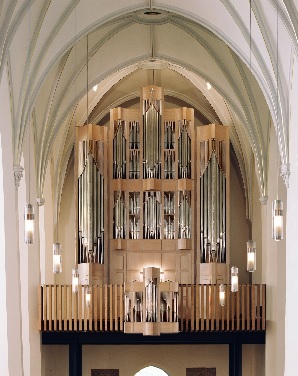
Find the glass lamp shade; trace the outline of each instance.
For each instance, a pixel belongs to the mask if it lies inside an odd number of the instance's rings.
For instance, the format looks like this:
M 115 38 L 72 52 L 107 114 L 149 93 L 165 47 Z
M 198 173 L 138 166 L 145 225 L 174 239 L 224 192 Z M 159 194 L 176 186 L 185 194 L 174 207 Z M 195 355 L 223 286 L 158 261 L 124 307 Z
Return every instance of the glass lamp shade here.
M 77 293 L 78 292 L 79 278 L 79 272 L 78 268 L 73 268 L 72 271 L 72 291 L 73 293 Z
M 231 291 L 233 292 L 237 292 L 238 290 L 238 268 L 234 266 L 232 267 L 231 268 Z
M 219 301 L 221 306 L 224 306 L 225 304 L 225 286 L 224 284 L 220 284 L 219 289 Z
M 24 240 L 26 244 L 33 244 L 34 242 L 34 208 L 32 204 L 27 204 L 24 208 L 24 234 Z
M 283 239 L 283 203 L 282 201 L 277 199 L 273 202 L 272 209 L 272 236 L 274 240 L 278 241 Z
M 247 243 L 247 271 L 250 272 L 254 272 L 256 269 L 256 242 L 252 240 L 249 240 Z
M 85 301 L 86 307 L 90 307 L 91 303 L 91 288 L 88 284 L 86 287 L 85 285 Z
M 60 243 L 54 243 L 53 246 L 53 273 L 58 274 L 62 272 L 62 248 Z

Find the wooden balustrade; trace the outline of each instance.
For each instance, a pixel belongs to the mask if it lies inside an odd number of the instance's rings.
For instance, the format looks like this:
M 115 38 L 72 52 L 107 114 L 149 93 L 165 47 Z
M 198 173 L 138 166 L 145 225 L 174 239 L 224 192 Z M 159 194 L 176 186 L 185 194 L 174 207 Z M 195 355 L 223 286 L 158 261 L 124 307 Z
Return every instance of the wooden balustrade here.
M 266 286 L 258 284 L 256 285 L 239 285 L 238 292 L 232 293 L 229 285 L 226 286 L 225 301 L 225 305 L 221 306 L 219 300 L 219 285 L 179 285 L 179 319 L 180 323 L 179 332 L 202 331 L 246 331 L 265 330 L 266 318 Z
M 225 305 L 221 306 L 219 302 L 219 285 L 179 285 L 179 332 L 210 331 L 256 331 L 265 330 L 266 304 L 266 285 L 256 285 L 239 285 L 238 292 L 232 294 L 229 284 L 226 288 Z M 123 285 L 106 285 L 92 286 L 91 305 L 87 308 L 84 297 L 86 286 L 80 286 L 77 294 L 72 294 L 72 285 L 41 285 L 39 289 L 39 330 L 44 331 L 87 331 L 110 332 L 123 332 L 124 313 L 123 290 Z

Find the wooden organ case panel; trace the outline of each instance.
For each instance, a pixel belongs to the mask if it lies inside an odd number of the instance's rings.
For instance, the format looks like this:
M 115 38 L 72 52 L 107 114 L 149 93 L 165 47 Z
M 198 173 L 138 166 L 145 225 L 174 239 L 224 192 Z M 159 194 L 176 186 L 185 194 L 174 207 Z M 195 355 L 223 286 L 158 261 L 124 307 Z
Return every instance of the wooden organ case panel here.
M 106 194 L 107 190 L 107 151 L 107 129 L 102 126 L 90 124 L 76 128 L 75 161 L 76 180 L 77 224 L 78 228 L 77 235 L 77 259 L 81 284 L 86 285 L 107 283 L 108 269 L 107 235 L 108 221 L 106 220 L 107 216 Z
M 197 254 L 197 274 L 199 277 L 199 283 L 206 284 L 228 283 L 230 255 L 229 254 L 229 236 L 230 230 L 229 226 L 230 210 L 230 162 L 229 139 L 229 130 L 226 126 L 211 124 L 212 125 L 202 126 L 197 128 L 197 191 L 198 195 L 196 211 L 197 211 L 198 227 L 196 242 L 199 250 Z
M 109 193 L 109 213 L 110 283 L 120 283 L 142 280 L 142 270 L 148 266 L 162 269 L 162 279 L 186 283 L 194 283 L 194 211 L 195 207 L 194 184 L 195 138 L 193 109 L 181 108 L 164 110 L 163 88 L 153 86 L 142 88 L 140 110 L 116 108 L 111 110 L 109 136 L 109 159 L 108 178 L 110 186 Z

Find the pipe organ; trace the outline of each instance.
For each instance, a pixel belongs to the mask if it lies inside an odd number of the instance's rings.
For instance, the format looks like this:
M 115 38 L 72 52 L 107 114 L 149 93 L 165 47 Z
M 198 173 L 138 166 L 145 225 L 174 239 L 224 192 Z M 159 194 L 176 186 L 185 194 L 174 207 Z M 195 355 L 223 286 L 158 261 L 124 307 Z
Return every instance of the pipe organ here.
M 205 126 L 194 127 L 194 110 L 190 108 L 176 108 L 164 109 L 163 89 L 152 85 L 141 89 L 140 109 L 113 108 L 110 112 L 110 127 L 91 125 L 78 127 L 76 153 L 77 187 L 78 247 L 77 256 L 80 272 L 80 282 L 86 284 L 102 281 L 119 284 L 140 279 L 140 271 L 149 266 L 161 268 L 163 281 L 169 280 L 184 284 L 195 283 L 228 283 L 229 249 L 229 143 L 228 127 L 213 124 Z

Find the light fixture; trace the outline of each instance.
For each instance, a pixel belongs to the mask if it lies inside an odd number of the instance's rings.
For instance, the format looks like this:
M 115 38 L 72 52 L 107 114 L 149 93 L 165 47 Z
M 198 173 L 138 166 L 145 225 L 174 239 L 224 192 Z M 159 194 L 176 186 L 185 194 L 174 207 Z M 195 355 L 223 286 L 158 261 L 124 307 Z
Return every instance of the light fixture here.
M 88 306 L 88 309 L 91 305 L 91 286 L 87 285 L 85 287 L 85 302 L 87 308 Z
M 281 200 L 277 199 L 272 203 L 272 236 L 274 240 L 278 241 L 283 239 L 283 203 Z
M 278 0 L 276 1 L 277 23 L 277 57 L 276 80 L 276 124 L 277 146 L 277 198 L 272 204 L 272 238 L 276 241 L 283 240 L 283 203 L 278 197 L 278 182 L 279 178 L 278 173 L 279 168 L 278 164 L 279 158 L 278 137 L 279 131 L 279 84 L 278 86 L 279 78 L 279 57 L 278 53 L 279 53 L 278 43 L 279 39 L 278 30 L 278 9 L 279 5 Z
M 221 306 L 224 306 L 225 304 L 225 291 L 226 289 L 224 284 L 220 284 L 219 287 L 219 301 Z
M 28 12 L 29 22 L 29 30 L 28 45 L 29 43 L 28 52 L 29 56 L 28 77 L 28 120 L 27 124 L 29 129 L 29 168 L 28 181 L 29 179 L 28 186 L 28 199 L 29 203 L 25 205 L 24 210 L 24 242 L 29 245 L 34 243 L 34 208 L 32 204 L 30 204 L 30 169 L 31 165 L 30 160 L 31 153 L 30 136 L 30 97 L 31 93 L 30 86 L 30 62 L 31 58 L 30 41 L 30 1 L 28 7 L 29 8 Z
M 56 213 L 56 221 L 55 219 L 56 225 L 56 241 L 57 242 L 53 243 L 53 273 L 56 274 L 62 273 L 62 247 L 60 243 L 58 241 L 58 202 L 56 205 L 57 208 Z
M 96 92 L 98 87 L 98 85 L 94 85 L 93 87 L 93 91 Z
M 78 292 L 79 278 L 79 273 L 78 268 L 73 268 L 72 271 L 72 291 L 73 293 L 77 293 Z
M 212 87 L 212 86 L 208 81 L 207 83 L 206 86 L 207 84 L 207 88 L 209 91 Z
M 24 210 L 24 218 L 25 222 L 24 233 L 24 239 L 25 243 L 29 245 L 34 243 L 34 209 L 33 205 L 29 203 L 25 205 Z M 29 180 L 29 184 L 30 186 L 30 182 Z M 29 196 L 30 198 L 30 194 L 29 192 Z M 30 170 L 30 165 L 29 168 Z M 30 188 L 29 191 L 30 193 Z
M 53 273 L 58 274 L 62 272 L 62 248 L 60 243 L 54 243 L 53 246 Z
M 250 272 L 254 272 L 256 269 L 256 242 L 252 240 L 248 240 L 250 241 L 247 241 L 247 271 Z
M 231 292 L 237 292 L 238 290 L 238 268 L 234 266 L 232 266 L 231 269 Z

